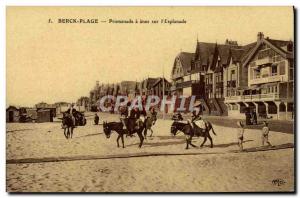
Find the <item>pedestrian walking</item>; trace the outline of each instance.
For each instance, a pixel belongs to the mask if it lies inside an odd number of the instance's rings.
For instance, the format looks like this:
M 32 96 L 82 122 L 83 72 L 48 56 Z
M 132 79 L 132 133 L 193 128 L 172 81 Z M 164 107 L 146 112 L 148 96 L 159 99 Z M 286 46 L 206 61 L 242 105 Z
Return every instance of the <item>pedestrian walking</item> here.
M 264 125 L 262 129 L 262 146 L 266 145 L 264 144 L 266 143 L 270 146 L 272 146 L 268 139 L 269 133 L 269 131 L 268 122 L 264 121 Z
M 244 126 L 242 122 L 240 121 L 237 122 L 238 128 L 237 127 L 238 132 L 237 135 L 238 141 L 238 145 L 240 149 L 240 151 L 243 151 L 243 140 L 244 136 L 243 138 L 244 132 Z
M 95 126 L 96 125 L 98 125 L 99 121 L 99 117 L 96 112 L 94 119 Z
M 253 109 L 251 117 L 252 119 L 252 124 L 258 125 L 257 124 L 257 114 L 255 109 Z

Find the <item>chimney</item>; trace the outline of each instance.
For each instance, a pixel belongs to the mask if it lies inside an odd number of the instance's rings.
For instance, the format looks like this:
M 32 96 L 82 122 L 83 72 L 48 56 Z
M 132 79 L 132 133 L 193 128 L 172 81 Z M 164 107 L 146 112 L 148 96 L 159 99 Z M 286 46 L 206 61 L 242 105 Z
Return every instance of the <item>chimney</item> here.
M 264 38 L 264 34 L 262 32 L 258 32 L 257 37 L 257 41 L 259 41 L 263 39 Z

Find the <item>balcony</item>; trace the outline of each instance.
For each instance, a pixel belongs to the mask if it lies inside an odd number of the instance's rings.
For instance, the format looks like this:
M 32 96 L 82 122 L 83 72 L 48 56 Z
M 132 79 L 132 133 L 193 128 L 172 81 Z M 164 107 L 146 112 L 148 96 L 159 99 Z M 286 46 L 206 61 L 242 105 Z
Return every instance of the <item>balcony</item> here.
M 233 96 L 225 97 L 225 102 L 228 103 L 246 102 L 258 102 L 271 101 L 275 101 L 281 99 L 278 93 L 270 93 L 268 94 L 261 94 L 251 95 Z
M 273 61 L 271 57 L 264 57 L 266 58 L 259 59 L 255 61 L 256 66 L 270 64 L 272 64 Z
M 257 78 L 249 80 L 249 85 L 262 84 L 274 82 L 279 82 L 277 81 L 281 82 L 285 80 L 284 79 L 283 77 L 285 76 L 280 76 L 276 75 L 278 76 L 270 76 L 263 78 Z
M 176 88 L 182 88 L 191 87 L 192 85 L 193 84 L 198 82 L 200 81 L 194 80 L 188 80 L 190 81 L 186 81 L 179 83 L 176 84 Z
M 225 102 L 228 103 L 232 103 L 241 102 L 242 101 L 241 96 L 227 96 L 229 97 L 225 97 Z

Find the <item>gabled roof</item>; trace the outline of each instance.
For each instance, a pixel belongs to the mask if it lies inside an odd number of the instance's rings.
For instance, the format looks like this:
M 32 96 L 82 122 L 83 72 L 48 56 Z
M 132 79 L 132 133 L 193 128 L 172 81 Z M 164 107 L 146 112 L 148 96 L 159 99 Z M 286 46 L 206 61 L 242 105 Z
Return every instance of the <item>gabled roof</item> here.
M 220 57 L 220 61 L 222 65 L 227 65 L 228 63 L 228 61 L 230 56 L 230 52 L 231 46 L 227 45 L 219 45 L 217 46 L 219 57 Z
M 6 110 L 10 110 L 10 109 L 18 111 L 19 109 L 17 107 L 13 106 L 8 106 L 10 107 L 6 108 Z
M 263 38 L 257 42 L 256 43 L 255 47 L 251 49 L 247 55 L 248 56 L 243 57 L 242 62 L 243 62 L 243 66 L 245 66 L 249 63 L 252 58 L 257 52 L 262 44 L 265 44 L 275 51 L 277 53 L 281 55 L 282 57 L 287 58 L 293 58 L 293 53 L 286 51 L 281 48 L 282 47 L 289 44 L 291 42 L 289 41 L 280 41 L 278 40 L 266 39 Z
M 195 55 L 195 61 L 199 61 L 200 60 L 201 65 L 209 65 L 213 59 L 213 55 L 215 51 L 216 43 L 215 43 L 197 42 L 197 45 Z
M 160 82 L 163 80 L 163 78 L 158 78 L 156 82 L 151 86 L 154 87 Z M 169 83 L 167 79 L 166 81 L 165 77 L 164 80 L 166 83 Z
M 154 83 L 159 79 L 157 78 L 148 78 L 144 80 L 139 84 L 141 84 L 143 88 L 147 88 L 147 89 L 152 87 Z M 145 84 L 146 82 L 146 86 Z
M 230 54 L 231 52 L 231 57 L 234 63 L 235 62 L 240 62 L 242 57 L 245 52 L 245 50 L 243 49 L 231 49 Z
M 286 46 L 292 42 L 290 41 L 278 40 L 266 38 L 265 40 L 269 41 L 269 42 L 278 47 L 281 47 Z
M 251 53 L 254 48 L 256 47 L 257 43 L 258 42 L 254 42 L 249 44 L 248 44 L 242 47 L 242 48 L 244 52 L 241 57 L 241 60 L 239 61 L 244 62 Z
M 177 59 L 179 59 L 180 62 L 182 66 L 183 71 L 183 75 L 187 75 L 191 69 L 191 66 L 192 62 L 194 59 L 195 54 L 194 53 L 186 52 L 181 52 L 176 56 L 173 66 L 172 73 L 173 75 L 176 64 Z

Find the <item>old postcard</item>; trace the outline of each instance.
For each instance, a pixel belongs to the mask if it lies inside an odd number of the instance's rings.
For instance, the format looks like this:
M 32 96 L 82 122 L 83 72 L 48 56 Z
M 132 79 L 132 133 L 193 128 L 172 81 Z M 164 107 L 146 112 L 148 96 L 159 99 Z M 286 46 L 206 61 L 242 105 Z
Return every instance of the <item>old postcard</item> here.
M 294 7 L 89 7 L 52 7 L 8 6 L 6 10 L 6 159 L 6 192 L 225 192 L 295 192 L 294 123 L 295 112 L 294 107 L 294 50 Z

